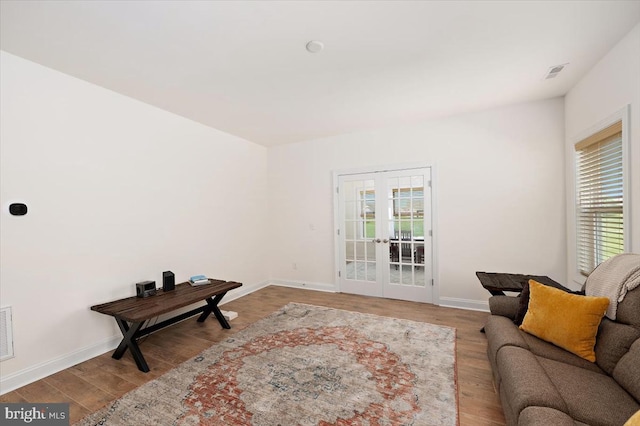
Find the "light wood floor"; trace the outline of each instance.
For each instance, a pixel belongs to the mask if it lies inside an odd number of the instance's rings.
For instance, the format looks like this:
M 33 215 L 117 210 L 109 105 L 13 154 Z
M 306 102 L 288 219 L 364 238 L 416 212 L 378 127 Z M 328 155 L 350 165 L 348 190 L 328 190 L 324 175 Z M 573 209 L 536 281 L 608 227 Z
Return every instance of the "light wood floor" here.
M 157 377 L 232 333 L 237 332 L 290 302 L 298 302 L 425 322 L 457 328 L 457 350 L 460 422 L 461 426 L 472 425 L 493 426 L 505 424 L 500 402 L 493 389 L 491 372 L 486 353 L 486 338 L 480 331 L 489 313 L 439 307 L 433 305 L 344 294 L 338 294 L 271 286 L 225 304 L 223 310 L 238 311 L 239 317 L 231 321 L 232 330 L 223 330 L 213 316 L 201 325 L 192 318 L 148 336 L 140 345 L 151 371 L 145 374 L 138 370 L 129 352 L 120 360 L 112 359 L 109 352 L 1 396 L 0 402 L 70 402 L 71 423 L 100 408 L 135 388 Z

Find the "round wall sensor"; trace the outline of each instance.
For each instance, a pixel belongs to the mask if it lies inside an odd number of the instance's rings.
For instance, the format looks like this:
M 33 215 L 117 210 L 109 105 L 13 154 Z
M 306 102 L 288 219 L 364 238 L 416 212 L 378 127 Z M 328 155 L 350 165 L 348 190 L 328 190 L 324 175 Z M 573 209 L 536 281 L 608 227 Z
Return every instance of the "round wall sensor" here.
M 324 48 L 324 44 L 322 42 L 313 40 L 307 43 L 306 46 L 307 51 L 314 53 L 320 52 Z

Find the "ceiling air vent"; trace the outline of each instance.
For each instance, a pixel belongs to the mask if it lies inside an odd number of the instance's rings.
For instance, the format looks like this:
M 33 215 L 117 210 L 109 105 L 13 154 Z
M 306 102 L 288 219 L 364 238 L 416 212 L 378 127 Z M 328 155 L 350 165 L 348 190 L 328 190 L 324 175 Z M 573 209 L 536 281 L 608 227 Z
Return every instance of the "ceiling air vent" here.
M 545 80 L 555 78 L 565 67 L 569 63 L 565 63 L 565 64 L 558 65 L 550 67 L 544 78 Z

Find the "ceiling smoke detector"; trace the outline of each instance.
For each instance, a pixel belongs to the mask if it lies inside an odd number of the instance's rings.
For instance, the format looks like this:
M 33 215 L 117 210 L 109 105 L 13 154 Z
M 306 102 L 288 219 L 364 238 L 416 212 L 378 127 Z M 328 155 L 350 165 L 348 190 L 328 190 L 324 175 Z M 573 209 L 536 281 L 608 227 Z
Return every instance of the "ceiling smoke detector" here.
M 324 45 L 322 42 L 313 40 L 309 41 L 306 45 L 306 50 L 310 52 L 311 53 L 317 53 L 324 49 Z
M 569 64 L 567 63 L 564 64 L 556 65 L 549 68 L 544 78 L 545 80 L 554 78 Z

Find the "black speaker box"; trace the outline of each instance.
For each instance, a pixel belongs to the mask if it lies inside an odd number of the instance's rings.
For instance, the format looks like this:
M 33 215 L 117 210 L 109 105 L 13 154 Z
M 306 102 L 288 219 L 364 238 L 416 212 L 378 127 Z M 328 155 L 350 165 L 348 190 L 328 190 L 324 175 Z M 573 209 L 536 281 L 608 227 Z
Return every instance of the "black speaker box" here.
M 141 298 L 152 296 L 156 294 L 156 285 L 155 281 L 144 281 L 136 284 L 136 296 Z
M 163 273 L 163 291 L 171 291 L 175 289 L 175 275 L 170 271 L 166 271 L 164 272 Z

